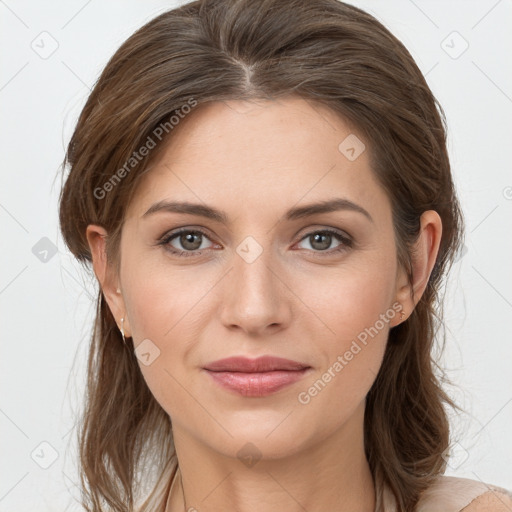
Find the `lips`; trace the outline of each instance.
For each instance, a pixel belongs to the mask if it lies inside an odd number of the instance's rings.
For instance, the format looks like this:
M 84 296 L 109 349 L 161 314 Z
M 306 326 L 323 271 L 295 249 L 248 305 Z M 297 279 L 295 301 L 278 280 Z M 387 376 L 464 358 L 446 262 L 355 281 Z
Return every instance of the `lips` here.
M 299 362 L 274 356 L 262 356 L 256 359 L 251 359 L 244 357 L 232 357 L 220 360 L 207 364 L 204 368 L 210 371 L 221 372 L 238 372 L 251 373 L 266 372 L 282 370 L 288 371 L 301 370 L 308 368 L 310 366 Z
M 233 357 L 216 361 L 206 365 L 204 369 L 213 381 L 230 391 L 246 397 L 262 397 L 276 392 L 300 380 L 312 367 L 299 362 L 287 359 L 270 356 L 263 356 L 256 359 L 250 359 L 243 357 Z

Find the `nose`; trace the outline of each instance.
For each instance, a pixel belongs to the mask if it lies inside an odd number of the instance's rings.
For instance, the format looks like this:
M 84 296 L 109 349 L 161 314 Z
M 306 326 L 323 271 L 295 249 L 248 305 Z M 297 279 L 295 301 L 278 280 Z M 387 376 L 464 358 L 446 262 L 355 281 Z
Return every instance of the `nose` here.
M 225 280 L 224 284 L 221 311 L 221 320 L 224 326 L 232 331 L 237 329 L 254 336 L 272 333 L 287 327 L 292 315 L 292 307 L 291 300 L 293 296 L 287 285 L 282 267 L 271 254 L 271 249 L 265 248 L 255 260 L 245 259 L 236 252 L 233 256 L 232 267 Z

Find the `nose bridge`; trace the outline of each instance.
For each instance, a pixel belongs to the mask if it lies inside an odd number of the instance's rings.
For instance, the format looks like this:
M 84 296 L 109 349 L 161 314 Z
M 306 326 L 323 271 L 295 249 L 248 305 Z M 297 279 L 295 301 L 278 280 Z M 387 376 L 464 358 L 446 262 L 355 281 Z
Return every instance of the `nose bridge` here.
M 271 244 L 271 237 L 260 238 L 261 242 L 254 237 L 248 235 L 236 248 L 236 252 L 233 256 L 232 267 L 229 284 L 230 289 L 225 295 L 230 298 L 224 301 L 222 319 L 226 326 L 237 325 L 247 331 L 259 331 L 271 325 L 285 323 L 289 312 L 283 292 L 284 288 L 277 277 L 278 260 L 273 252 Z

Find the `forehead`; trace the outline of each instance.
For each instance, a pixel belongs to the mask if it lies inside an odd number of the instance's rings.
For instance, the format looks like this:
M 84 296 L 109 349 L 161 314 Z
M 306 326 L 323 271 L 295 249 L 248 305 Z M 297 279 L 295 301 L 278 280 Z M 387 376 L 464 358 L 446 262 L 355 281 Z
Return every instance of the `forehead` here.
M 157 160 L 139 183 L 137 192 L 130 206 L 130 215 L 141 216 L 154 201 L 171 198 L 211 204 L 222 203 L 222 210 L 228 210 L 230 204 L 247 210 L 266 207 L 273 209 L 285 207 L 300 201 L 309 202 L 331 196 L 349 196 L 352 200 L 369 204 L 387 200 L 370 167 L 368 145 L 340 116 L 323 105 L 295 97 L 273 100 L 215 102 L 199 106 L 182 120 L 165 143 L 166 147 Z M 347 144 L 355 148 L 356 158 L 346 151 Z

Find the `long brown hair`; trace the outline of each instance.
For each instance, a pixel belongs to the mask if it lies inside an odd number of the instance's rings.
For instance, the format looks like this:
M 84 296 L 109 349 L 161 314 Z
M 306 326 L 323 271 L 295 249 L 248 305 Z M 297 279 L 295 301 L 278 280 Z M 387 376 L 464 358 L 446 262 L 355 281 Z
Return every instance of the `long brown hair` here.
M 391 199 L 398 260 L 411 277 L 410 250 L 419 233 L 419 219 L 424 210 L 436 210 L 444 223 L 439 254 L 424 294 L 407 321 L 391 329 L 382 367 L 367 397 L 364 429 L 366 454 L 374 477 L 379 476 L 396 496 L 398 511 L 412 511 L 421 493 L 445 467 L 444 453 L 449 445 L 449 427 L 445 405 L 455 406 L 441 387 L 442 378 L 432 353 L 442 314 L 440 292 L 447 271 L 461 245 L 463 220 L 453 185 L 447 149 L 444 114 L 409 52 L 380 22 L 362 10 L 335 0 L 198 0 L 161 14 L 136 31 L 111 58 L 90 94 L 71 139 L 63 166 L 71 168 L 60 196 L 60 225 L 65 242 L 77 260 L 89 266 L 92 260 L 85 229 L 91 223 L 106 228 L 108 261 L 119 263 L 119 240 L 125 212 L 143 173 L 147 172 L 172 134 L 171 116 L 183 117 L 184 105 L 221 101 L 282 97 L 293 94 L 327 106 L 358 129 L 368 142 L 373 171 Z M 143 379 L 134 352 L 126 347 L 100 289 L 89 357 L 87 394 L 79 431 L 80 464 L 84 503 L 88 510 L 132 511 L 143 459 L 161 470 L 174 454 L 170 418 L 158 404 Z M 135 164 L 131 159 L 163 123 L 167 128 L 154 148 Z

